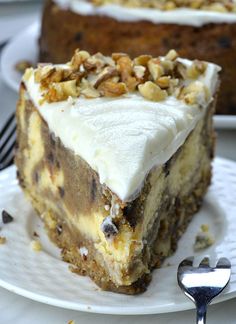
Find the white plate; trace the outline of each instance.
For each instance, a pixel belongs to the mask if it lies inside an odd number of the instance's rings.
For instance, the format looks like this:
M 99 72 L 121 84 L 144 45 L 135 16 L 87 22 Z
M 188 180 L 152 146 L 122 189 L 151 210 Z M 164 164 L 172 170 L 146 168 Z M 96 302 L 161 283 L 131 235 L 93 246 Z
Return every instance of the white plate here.
M 119 314 L 151 314 L 178 311 L 193 308 L 193 304 L 183 295 L 177 285 L 176 278 L 177 265 L 182 259 L 194 253 L 192 248 L 196 234 L 199 230 L 201 224 L 209 224 L 210 229 L 216 240 L 213 246 L 199 254 L 195 254 L 199 259 L 204 255 L 208 255 L 214 259 L 225 256 L 231 260 L 232 266 L 232 274 L 230 285 L 216 301 L 217 302 L 229 299 L 236 296 L 236 215 L 236 163 L 228 160 L 217 158 L 214 163 L 214 175 L 213 182 L 208 193 L 205 198 L 203 206 L 200 211 L 194 218 L 187 231 L 179 242 L 179 246 L 175 255 L 167 260 L 163 268 L 154 271 L 152 281 L 147 291 L 139 296 L 129 296 L 102 291 L 88 278 L 71 273 L 68 269 L 68 264 L 60 260 L 59 251 L 47 238 L 42 227 L 42 223 L 35 214 L 30 205 L 25 199 L 15 177 L 15 166 L 0 173 L 0 209 L 6 209 L 14 218 L 13 222 L 2 226 L 1 235 L 7 237 L 7 244 L 0 246 L 0 286 L 23 296 L 48 304 L 65 308 L 96 313 Z M 34 237 L 33 232 L 39 233 L 43 248 L 41 252 L 33 252 L 29 244 Z
M 2 72 L 3 79 L 9 87 L 18 92 L 20 82 L 21 78 L 21 74 L 15 70 L 15 64 L 22 60 L 27 60 L 36 65 L 38 58 L 38 41 L 40 30 L 40 22 L 35 22 L 35 23 L 13 38 L 11 42 L 4 48 L 2 55 L 0 64 Z M 224 115 L 214 116 L 215 125 L 217 129 L 236 129 L 236 116 Z M 27 44 L 27 46 L 24 45 Z

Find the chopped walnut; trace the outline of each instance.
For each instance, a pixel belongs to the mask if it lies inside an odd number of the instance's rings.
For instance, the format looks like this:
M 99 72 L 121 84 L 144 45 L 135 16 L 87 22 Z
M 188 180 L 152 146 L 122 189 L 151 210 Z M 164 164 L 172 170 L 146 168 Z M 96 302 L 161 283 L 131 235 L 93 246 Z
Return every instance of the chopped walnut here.
M 75 70 L 79 69 L 82 63 L 87 60 L 90 56 L 90 54 L 88 52 L 84 51 L 79 51 L 79 50 L 78 48 L 75 52 L 73 58 L 72 56 L 71 65 L 72 69 Z
M 70 80 L 72 81 L 68 81 L 56 83 L 52 83 L 49 87 L 48 91 L 45 93 L 44 98 L 46 100 L 49 102 L 56 102 L 60 101 L 65 100 L 69 97 L 77 97 L 79 94 L 79 89 L 80 88 L 76 87 L 76 80 Z
M 164 70 L 159 59 L 152 59 L 148 61 L 148 68 L 153 80 L 155 81 L 161 77 L 164 73 Z
M 183 98 L 186 103 L 191 105 L 199 103 L 200 105 L 205 103 L 209 98 L 209 95 L 206 87 L 203 83 L 199 81 L 197 81 L 190 83 L 188 86 L 184 87 L 182 91 L 181 92 L 180 98 Z
M 139 84 L 138 88 L 142 96 L 147 99 L 154 101 L 160 101 L 164 100 L 167 96 L 167 92 L 166 91 L 161 89 L 159 86 L 154 83 L 150 81 L 148 81 L 143 84 Z
M 89 99 L 101 97 L 116 97 L 121 96 L 129 92 L 136 92 L 141 94 L 144 98 L 154 101 L 159 101 L 163 100 L 169 95 L 175 96 L 177 99 L 185 101 L 187 104 L 204 103 L 209 99 L 209 94 L 207 89 L 204 84 L 197 80 L 205 71 L 207 67 L 207 63 L 196 60 L 188 67 L 178 59 L 178 55 L 175 50 L 171 50 L 163 57 L 154 58 L 149 55 L 140 55 L 132 60 L 127 54 L 121 53 L 115 53 L 110 56 L 105 56 L 100 53 L 92 55 L 85 51 L 76 50 L 74 55 L 69 63 L 65 66 L 54 66 L 50 64 L 45 64 L 38 66 L 34 73 L 35 82 L 40 83 L 40 88 L 42 92 L 42 98 L 41 103 L 47 102 L 51 103 L 78 97 L 82 96 Z M 24 78 L 30 78 L 32 74 L 32 70 L 27 70 L 25 74 Z
M 91 84 L 95 87 L 93 88 L 98 88 L 99 85 L 103 82 L 113 77 L 118 75 L 118 72 L 116 68 L 115 67 L 107 66 L 109 67 L 105 67 L 97 76 L 94 83 L 95 84 Z
M 199 76 L 205 72 L 207 65 L 206 63 L 201 61 L 195 60 L 192 64 L 191 66 L 186 69 L 186 74 L 187 78 L 191 79 L 195 79 L 199 77 Z
M 121 81 L 125 83 L 129 91 L 134 91 L 138 83 L 136 79 L 133 75 L 133 68 L 132 64 L 133 64 L 132 60 L 127 56 L 122 56 L 124 57 L 119 58 L 117 62 L 117 66 L 119 71 L 121 75 Z
M 178 53 L 174 50 L 172 49 L 166 54 L 165 59 L 168 60 L 173 61 L 177 59 L 178 55 Z
M 110 81 L 105 81 L 100 85 L 98 89 L 103 96 L 108 97 L 117 97 L 122 95 L 126 93 L 127 93 L 127 88 L 125 83 L 119 82 L 121 83 L 117 83 Z

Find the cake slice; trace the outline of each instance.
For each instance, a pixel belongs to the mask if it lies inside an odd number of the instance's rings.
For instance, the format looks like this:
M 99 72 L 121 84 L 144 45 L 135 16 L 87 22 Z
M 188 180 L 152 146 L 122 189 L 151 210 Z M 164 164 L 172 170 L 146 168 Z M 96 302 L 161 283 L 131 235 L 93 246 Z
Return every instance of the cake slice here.
M 176 250 L 178 240 L 186 229 L 194 214 L 199 208 L 211 179 L 211 162 L 214 150 L 214 136 L 212 121 L 218 85 L 219 66 L 205 62 L 180 59 L 173 49 L 163 57 L 153 58 L 146 54 L 131 60 L 127 54 L 115 53 L 110 58 L 99 53 L 91 56 L 88 52 L 77 50 L 69 63 L 62 65 L 41 65 L 36 69 L 28 69 L 23 77 L 17 111 L 18 126 L 17 130 L 18 146 L 15 160 L 18 170 L 18 178 L 21 186 L 43 221 L 49 236 L 61 249 L 62 258 L 73 265 L 73 271 L 89 276 L 103 289 L 134 295 L 145 290 L 151 278 L 151 271 L 162 264 L 163 260 Z

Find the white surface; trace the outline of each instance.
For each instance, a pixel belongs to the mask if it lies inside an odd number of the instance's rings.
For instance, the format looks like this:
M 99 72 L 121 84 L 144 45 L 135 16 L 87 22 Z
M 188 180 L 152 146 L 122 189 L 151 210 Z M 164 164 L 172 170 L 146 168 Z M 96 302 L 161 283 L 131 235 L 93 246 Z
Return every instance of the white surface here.
M 7 85 L 18 93 L 20 81 L 21 80 L 22 74 L 15 69 L 16 64 L 21 61 L 28 61 L 35 65 L 37 63 L 38 53 L 38 41 L 40 25 L 38 19 L 37 21 L 18 34 L 3 48 L 1 57 L 0 66 L 2 73 L 3 78 Z M 27 46 L 22 46 L 22 44 L 27 44 Z
M 234 203 L 236 199 L 236 163 L 223 159 L 216 159 L 214 163 L 214 174 L 213 183 L 204 201 L 203 206 L 190 225 L 187 231 L 181 240 L 176 254 L 167 260 L 165 266 L 153 272 L 153 279 L 147 291 L 139 296 L 128 296 L 101 291 L 88 278 L 75 275 L 68 270 L 68 264 L 61 261 L 57 249 L 50 243 L 45 234 L 41 223 L 35 215 L 30 205 L 25 199 L 15 179 L 15 168 L 11 167 L 0 174 L 0 189 L 2 193 L 0 200 L 0 209 L 6 209 L 14 218 L 14 222 L 2 226 L 1 235 L 7 237 L 7 243 L 0 247 L 1 251 L 0 258 L 0 285 L 5 288 L 16 293 L 41 302 L 61 307 L 89 312 L 113 314 L 151 314 L 178 311 L 193 308 L 193 304 L 184 296 L 177 285 L 176 278 L 176 270 L 179 263 L 183 258 L 194 254 L 192 247 L 196 236 L 202 224 L 209 224 L 210 230 L 216 240 L 213 246 L 195 255 L 200 259 L 203 255 L 208 255 L 215 260 L 223 256 L 227 257 L 231 260 L 232 270 L 230 285 L 216 301 L 222 301 L 236 296 L 236 207 Z M 39 252 L 32 251 L 30 244 L 34 231 L 39 234 L 43 249 Z
M 210 23 L 236 23 L 236 13 L 223 13 L 219 12 L 199 10 L 188 8 L 180 8 L 173 10 L 162 11 L 157 9 L 149 8 L 131 8 L 119 5 L 114 4 L 110 4 L 99 6 L 95 6 L 87 0 L 56 0 L 57 3 L 66 9 L 68 8 L 73 11 L 82 15 L 93 15 L 108 16 L 120 21 L 139 21 L 141 20 L 150 21 L 153 23 L 169 23 L 174 24 L 195 26 L 199 27 L 205 24 Z
M 4 4 L 5 0 L 3 1 L 0 0 L 0 45 L 8 40 L 12 37 L 16 35 L 21 29 L 25 28 L 30 25 L 34 22 L 38 20 L 41 12 L 41 8 L 42 4 L 40 2 L 32 1 L 35 3 L 31 3 L 29 0 L 25 2 L 17 0 L 21 3 L 16 3 L 9 0 L 10 4 Z

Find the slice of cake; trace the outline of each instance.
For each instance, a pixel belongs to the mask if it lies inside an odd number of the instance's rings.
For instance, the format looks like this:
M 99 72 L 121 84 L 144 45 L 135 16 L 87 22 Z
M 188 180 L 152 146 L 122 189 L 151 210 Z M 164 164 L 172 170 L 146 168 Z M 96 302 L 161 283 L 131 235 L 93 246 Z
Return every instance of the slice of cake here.
M 178 240 L 184 232 L 194 213 L 198 210 L 211 179 L 211 161 L 214 149 L 214 136 L 212 121 L 218 84 L 219 66 L 210 63 L 180 59 L 173 49 L 164 57 L 153 58 L 146 54 L 131 60 L 127 54 L 117 53 L 109 57 L 99 53 L 91 56 L 88 52 L 77 50 L 70 62 L 64 65 L 41 65 L 36 69 L 28 69 L 23 78 L 17 111 L 18 129 L 18 145 L 16 160 L 20 185 L 43 221 L 49 236 L 61 249 L 63 259 L 71 263 L 75 272 L 90 276 L 102 289 L 131 294 L 144 291 L 151 277 L 151 270 L 161 265 L 164 259 L 175 251 Z
M 217 114 L 236 114 L 236 96 L 234 80 L 236 79 L 236 67 L 235 63 L 236 51 L 235 35 L 236 31 L 236 2 L 231 0 L 220 1 L 216 0 L 133 0 L 48 0 L 45 5 L 43 14 L 40 41 L 40 61 L 58 63 L 68 62 L 76 48 L 85 49 L 94 54 L 99 51 L 106 55 L 110 55 L 114 52 L 126 51 L 132 58 L 142 54 L 149 54 L 153 56 L 165 55 L 170 49 L 175 48 L 182 57 L 214 62 L 223 68 L 221 89 L 216 110 Z

